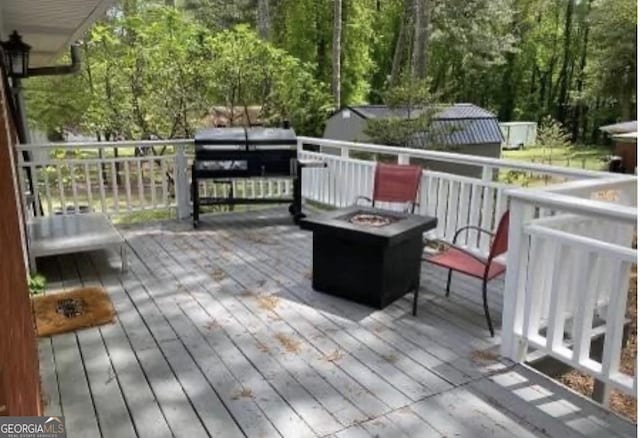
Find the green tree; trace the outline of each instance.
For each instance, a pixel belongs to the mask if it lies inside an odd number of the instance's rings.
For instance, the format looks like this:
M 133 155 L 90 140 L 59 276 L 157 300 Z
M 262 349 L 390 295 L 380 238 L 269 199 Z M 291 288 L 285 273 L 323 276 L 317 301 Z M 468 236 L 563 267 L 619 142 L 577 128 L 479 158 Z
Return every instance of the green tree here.
M 592 42 L 589 53 L 590 58 L 587 62 L 587 69 L 589 93 L 592 97 L 599 98 L 610 102 L 617 106 L 615 119 L 628 120 L 636 117 L 635 107 L 637 92 L 637 2 L 632 0 L 600 0 L 594 2 L 592 17 Z
M 430 136 L 433 116 L 436 111 L 434 103 L 434 97 L 429 90 L 429 83 L 425 80 L 419 81 L 413 79 L 407 74 L 398 85 L 390 87 L 384 95 L 384 101 L 394 113 L 392 117 L 368 120 L 364 133 L 375 142 L 388 145 L 401 146 L 416 146 L 427 147 L 425 141 Z
M 547 157 L 549 163 L 551 163 L 554 152 L 558 149 L 565 149 L 571 147 L 570 139 L 570 135 L 558 121 L 547 115 L 543 120 L 539 129 L 538 130 L 536 142 L 538 146 L 543 148 L 544 153 Z
M 32 122 L 58 138 L 65 129 L 84 131 L 105 139 L 189 136 L 212 105 L 262 105 L 264 117 L 274 121 L 295 116 L 304 132 L 320 133 L 326 113 L 328 95 L 339 84 L 340 96 L 336 105 L 386 101 L 389 87 L 407 86 L 404 78 L 429 82 L 430 92 L 448 102 L 471 102 L 497 112 L 501 120 L 532 120 L 541 123 L 547 115 L 556 118 L 572 135 L 572 141 L 595 142 L 600 124 L 636 118 L 636 58 L 637 14 L 634 0 L 344 0 L 122 0 L 84 38 L 83 49 L 85 60 L 81 74 L 72 78 L 36 78 L 25 81 Z M 340 5 L 341 19 L 340 55 L 333 56 L 334 7 Z M 332 60 L 340 60 L 340 80 L 333 80 Z
M 86 39 L 84 68 L 80 77 L 42 78 L 29 92 L 30 107 L 37 107 L 38 111 L 31 113 L 34 122 L 48 130 L 61 133 L 66 129 L 78 129 L 106 140 L 123 138 L 136 139 L 190 137 L 202 123 L 211 107 L 223 105 L 233 108 L 260 105 L 263 120 L 274 123 L 288 119 L 300 133 L 319 134 L 329 107 L 330 97 L 327 86 L 314 78 L 313 68 L 258 37 L 255 31 L 244 25 L 217 32 L 211 32 L 190 17 L 189 12 L 171 7 L 144 7 L 138 4 L 124 13 L 113 14 L 94 27 Z M 63 96 L 65 100 L 56 100 L 57 94 L 71 89 L 75 91 Z M 64 105 L 64 112 L 53 112 Z

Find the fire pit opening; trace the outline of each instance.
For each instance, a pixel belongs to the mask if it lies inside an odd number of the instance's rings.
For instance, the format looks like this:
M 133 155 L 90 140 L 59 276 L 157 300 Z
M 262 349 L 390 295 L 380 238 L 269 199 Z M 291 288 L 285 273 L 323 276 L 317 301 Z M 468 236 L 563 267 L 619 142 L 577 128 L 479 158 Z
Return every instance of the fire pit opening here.
M 344 217 L 344 220 L 356 225 L 360 225 L 372 227 L 383 227 L 392 224 L 400 219 L 397 217 L 379 213 L 359 212 L 355 213 Z
M 83 300 L 79 299 L 71 298 L 66 298 L 58 301 L 56 308 L 56 312 L 63 315 L 68 318 L 73 318 L 79 316 L 83 314 L 85 308 L 85 304 Z

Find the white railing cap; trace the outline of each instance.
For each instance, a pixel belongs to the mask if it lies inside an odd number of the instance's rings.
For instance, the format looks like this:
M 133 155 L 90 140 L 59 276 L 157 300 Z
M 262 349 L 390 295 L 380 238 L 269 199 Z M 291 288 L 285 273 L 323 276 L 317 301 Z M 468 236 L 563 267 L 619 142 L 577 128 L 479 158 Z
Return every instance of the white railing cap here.
M 505 193 L 510 198 L 528 202 L 537 206 L 552 208 L 567 212 L 584 214 L 585 213 L 595 216 L 635 224 L 637 221 L 637 207 L 631 207 L 604 201 L 583 198 L 541 190 L 515 188 L 506 190 Z
M 512 168 L 534 172 L 551 174 L 563 177 L 578 178 L 602 178 L 613 175 L 608 172 L 531 163 L 515 160 L 501 159 L 447 152 L 391 146 L 386 146 L 367 143 L 361 143 L 300 136 L 297 141 L 301 144 L 309 144 L 321 146 L 340 148 L 348 148 L 354 150 L 395 155 L 400 154 L 432 160 L 477 166 L 486 166 L 494 168 Z
M 161 140 L 137 140 L 115 141 L 109 141 L 101 142 L 97 141 L 83 142 L 61 142 L 39 143 L 20 144 L 15 147 L 19 151 L 30 151 L 36 149 L 62 149 L 85 148 L 96 148 L 100 149 L 104 148 L 125 147 L 146 147 L 170 145 L 193 145 L 193 139 L 165 139 Z
M 575 180 L 556 184 L 544 187 L 546 192 L 553 192 L 561 194 L 573 194 L 580 193 L 587 190 L 591 190 L 595 189 L 600 190 L 610 190 L 619 188 L 623 185 L 637 185 L 638 180 L 636 175 L 609 173 L 610 176 L 600 179 L 593 179 Z

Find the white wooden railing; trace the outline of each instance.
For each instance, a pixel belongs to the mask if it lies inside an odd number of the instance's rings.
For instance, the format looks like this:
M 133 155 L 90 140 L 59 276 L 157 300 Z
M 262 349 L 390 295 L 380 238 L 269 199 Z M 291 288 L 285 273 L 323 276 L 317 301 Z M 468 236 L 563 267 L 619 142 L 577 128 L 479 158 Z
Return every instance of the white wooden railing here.
M 523 361 L 529 348 L 537 349 L 593 377 L 605 385 L 603 403 L 607 404 L 611 388 L 636 396 L 637 383 L 636 374 L 620 369 L 620 361 L 631 270 L 637 263 L 637 251 L 632 245 L 637 219 L 636 197 L 637 181 L 635 177 L 616 177 L 567 183 L 544 190 L 509 190 L 511 217 L 505 286 L 502 329 L 502 354 L 517 361 Z M 591 341 L 604 335 L 603 352 L 590 351 Z
M 186 164 L 185 151 L 192 141 L 168 141 L 54 143 L 19 146 L 19 164 L 25 171 L 22 176 L 31 175 L 32 188 L 23 179 L 23 187 L 32 190 L 31 197 L 35 205 L 34 215 L 71 214 L 87 210 L 104 212 L 115 215 L 136 211 L 175 208 L 188 193 L 180 192 L 178 182 L 185 179 Z M 31 159 L 24 158 L 25 151 Z
M 504 355 L 518 361 L 524 361 L 529 348 L 536 349 L 592 376 L 604 384 L 605 404 L 612 388 L 635 395 L 637 378 L 619 368 L 630 268 L 636 263 L 637 251 L 630 247 L 637 216 L 636 204 L 637 178 L 607 173 L 420 150 L 402 149 L 376 145 L 306 138 L 300 138 L 299 150 L 302 157 L 325 160 L 329 166 L 325 169 L 310 169 L 303 180 L 303 194 L 307 199 L 337 207 L 351 204 L 358 194 L 371 194 L 376 155 L 390 156 L 399 163 L 434 161 L 478 166 L 480 179 L 424 169 L 419 199 L 419 213 L 438 217 L 439 225 L 431 236 L 450 241 L 456 229 L 463 225 L 477 225 L 491 230 L 505 210 L 510 209 L 510 248 L 507 260 L 507 276 L 503 300 L 502 351 Z M 523 171 L 542 176 L 542 180 L 554 184 L 525 188 L 497 181 L 496 175 L 506 170 Z M 487 253 L 489 241 L 470 231 L 460 243 L 481 253 Z M 604 349 L 601 355 L 590 355 L 591 341 L 598 335 L 604 336 Z M 353 158 L 354 152 L 371 153 L 369 159 Z M 314 147 L 324 152 L 310 151 Z
M 73 214 L 85 211 L 99 211 L 115 216 L 142 211 L 164 210 L 175 209 L 178 218 L 183 219 L 190 215 L 190 177 L 193 152 L 193 140 L 175 140 L 57 143 L 18 145 L 19 165 L 26 172 L 22 172 L 25 201 L 33 200 L 33 215 Z M 270 179 L 232 180 L 234 193 L 259 198 L 276 198 L 290 195 L 292 189 L 290 179 Z M 229 191 L 229 184 L 216 184 L 210 180 L 200 182 L 201 196 L 225 197 Z M 28 187 L 26 175 L 31 174 L 32 188 Z M 24 152 L 29 153 L 30 159 L 23 157 Z
M 417 162 L 421 164 L 433 162 L 462 164 L 479 168 L 481 179 L 424 169 L 418 199 L 419 205 L 417 213 L 438 217 L 438 225 L 429 237 L 451 241 L 457 229 L 466 225 L 474 225 L 486 229 L 494 229 L 503 213 L 508 209 L 509 201 L 504 190 L 517 186 L 497 181 L 498 172 L 510 170 L 524 171 L 559 181 L 601 178 L 606 175 L 601 172 L 552 166 L 443 152 L 393 147 L 304 137 L 299 137 L 299 157 L 310 159 L 318 159 L 327 162 L 327 168 L 313 168 L 304 171 L 303 186 L 303 197 L 329 206 L 340 207 L 352 204 L 358 195 L 368 195 L 372 192 L 373 174 L 377 156 L 382 155 L 393 158 L 399 163 Z M 487 253 L 490 243 L 488 235 L 471 230 L 459 237 L 459 244 L 479 253 Z M 355 152 L 369 153 L 369 159 L 353 158 Z M 315 152 L 308 149 L 321 147 L 325 152 Z
M 524 361 L 528 349 L 537 349 L 593 376 L 605 384 L 606 395 L 612 387 L 635 395 L 637 379 L 619 368 L 630 268 L 636 263 L 637 251 L 630 246 L 637 217 L 637 178 L 600 172 L 458 154 L 311 138 L 299 137 L 298 158 L 319 159 L 327 163 L 327 168 L 305 168 L 303 176 L 303 199 L 334 207 L 351 205 L 357 196 L 371 194 L 375 161 L 382 158 L 400 163 L 418 163 L 424 166 L 417 213 L 438 217 L 438 226 L 429 236 L 450 241 L 457 229 L 467 224 L 493 230 L 503 212 L 509 209 L 511 214 L 501 333 L 503 355 L 518 361 Z M 20 166 L 31 173 L 34 184 L 32 196 L 36 205 L 35 214 L 75 213 L 86 207 L 114 215 L 143 210 L 174 209 L 181 220 L 191 213 L 189 189 L 193 144 L 191 139 L 143 142 L 59 143 L 20 146 L 18 151 L 31 153 L 31 160 L 20 159 Z M 290 181 L 277 179 L 259 180 L 233 181 L 235 194 L 264 198 L 290 196 Z M 458 243 L 481 254 L 486 253 L 490 243 L 487 237 L 470 229 Z M 510 170 L 538 176 L 545 185 L 523 188 L 501 177 Z M 465 165 L 479 170 L 466 176 L 435 170 L 431 163 Z M 591 357 L 589 349 L 593 336 L 604 334 L 604 350 L 600 358 Z M 205 182 L 200 190 L 204 195 L 223 196 L 228 188 Z M 132 149 L 137 148 L 142 153 L 133 156 Z

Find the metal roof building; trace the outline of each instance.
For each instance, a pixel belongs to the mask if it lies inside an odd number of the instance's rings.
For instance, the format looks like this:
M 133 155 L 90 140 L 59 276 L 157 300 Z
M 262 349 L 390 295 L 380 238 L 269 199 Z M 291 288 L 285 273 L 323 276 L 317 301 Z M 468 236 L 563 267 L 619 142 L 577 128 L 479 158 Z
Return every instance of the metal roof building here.
M 414 141 L 410 146 L 415 147 L 427 147 L 431 144 L 442 146 L 493 144 L 502 142 L 502 134 L 496 116 L 492 113 L 482 108 L 472 104 L 440 105 L 434 114 L 429 133 L 417 134 Z M 414 118 L 425 112 L 424 107 L 410 110 L 403 108 L 391 108 L 385 105 L 362 105 L 360 106 L 347 106 L 340 111 L 341 115 L 345 110 L 349 110 L 364 120 L 395 118 Z
M 624 122 L 603 126 L 599 128 L 602 131 L 607 133 L 611 135 L 627 133 L 637 131 L 637 121 L 627 121 Z
M 469 103 L 435 106 L 429 131 L 415 134 L 406 146 L 416 148 L 437 149 L 486 157 L 499 158 L 501 153 L 502 133 L 496 116 L 488 110 Z M 324 138 L 347 141 L 366 142 L 372 141 L 365 133 L 368 121 L 374 119 L 405 118 L 416 118 L 427 109 L 391 108 L 385 105 L 360 105 L 358 106 L 347 106 L 334 113 L 328 120 L 324 132 Z M 478 176 L 480 169 L 462 165 L 439 163 L 429 163 L 429 168 L 460 174 Z

